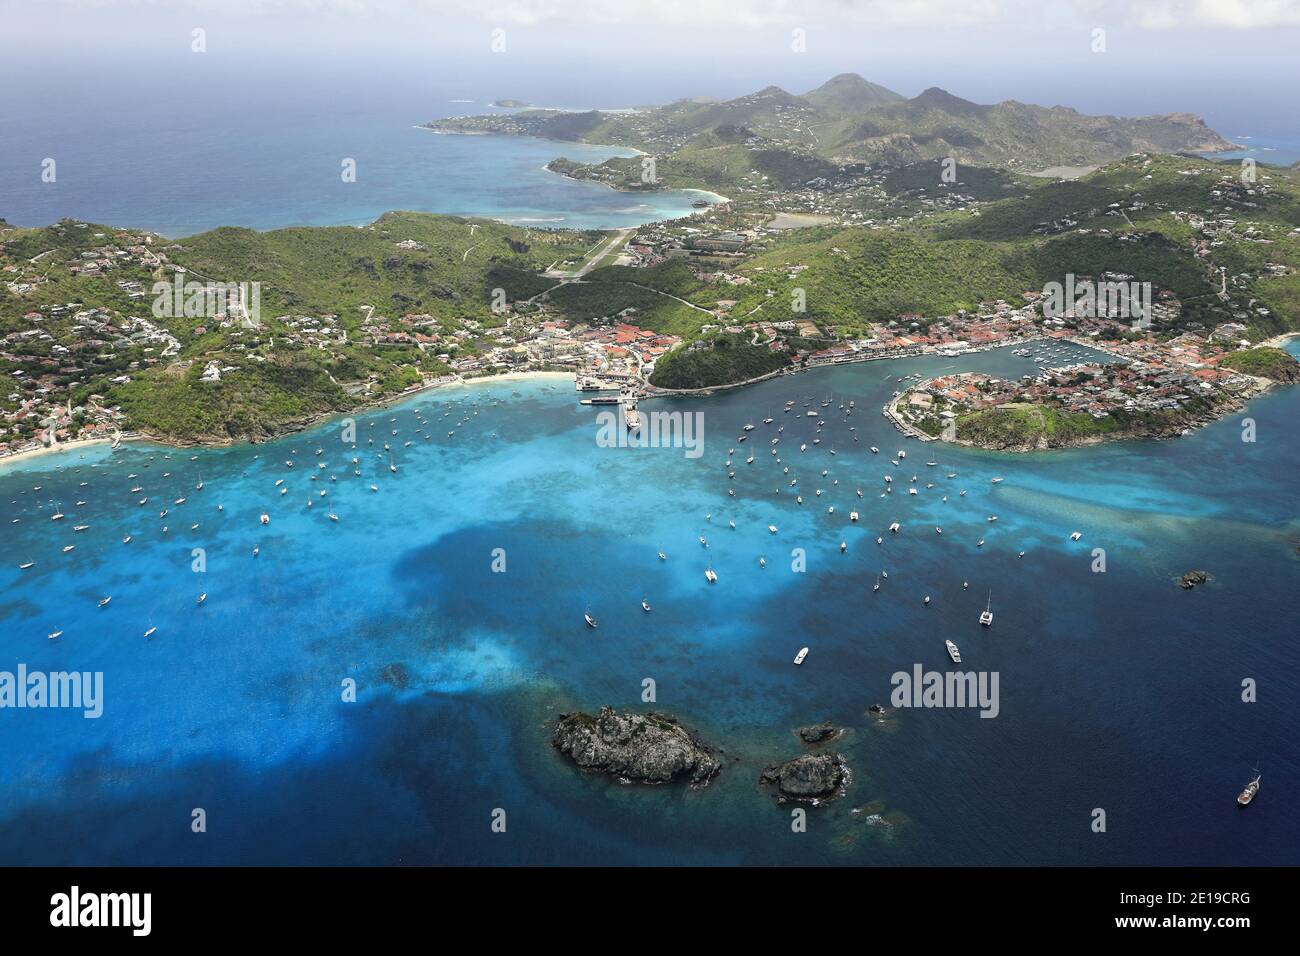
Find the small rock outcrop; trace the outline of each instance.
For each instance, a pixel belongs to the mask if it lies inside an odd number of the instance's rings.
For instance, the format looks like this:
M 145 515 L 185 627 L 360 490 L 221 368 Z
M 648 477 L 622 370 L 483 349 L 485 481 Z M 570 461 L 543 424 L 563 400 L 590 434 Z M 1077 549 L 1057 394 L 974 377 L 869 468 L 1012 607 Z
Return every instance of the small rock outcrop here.
M 824 742 L 840 735 L 843 732 L 828 720 L 819 724 L 811 725 L 798 728 L 796 733 L 803 742 L 810 744 L 816 744 Z
M 1184 589 L 1192 589 L 1201 584 L 1205 583 L 1209 580 L 1209 576 L 1207 572 L 1198 570 L 1191 570 L 1180 577 L 1178 582 L 1180 587 Z
M 775 786 L 777 800 L 781 803 L 791 800 L 809 801 L 817 803 L 827 802 L 842 795 L 849 779 L 850 773 L 847 761 L 842 754 L 832 753 L 806 754 L 780 764 L 775 764 L 765 769 L 760 776 L 760 783 Z
M 685 779 L 694 787 L 704 787 L 721 768 L 715 749 L 703 743 L 694 733 L 680 725 L 675 718 L 661 714 L 620 713 L 605 705 L 596 716 L 581 712 L 561 715 L 552 733 L 552 744 L 585 771 L 607 773 L 633 782 L 655 784 Z

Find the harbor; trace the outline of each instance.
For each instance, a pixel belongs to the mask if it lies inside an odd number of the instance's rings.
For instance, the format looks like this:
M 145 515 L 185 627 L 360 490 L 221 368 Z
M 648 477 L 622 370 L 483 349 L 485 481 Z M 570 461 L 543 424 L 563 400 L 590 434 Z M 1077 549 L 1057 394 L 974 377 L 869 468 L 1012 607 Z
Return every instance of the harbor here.
M 102 767 L 123 775 L 121 801 L 140 809 L 168 778 L 199 788 L 214 772 L 227 804 L 269 820 L 278 837 L 254 844 L 238 836 L 202 846 L 204 860 L 337 860 L 337 846 L 303 823 L 294 810 L 317 783 L 288 769 L 293 754 L 315 747 L 341 799 L 387 807 L 386 813 L 354 824 L 366 838 L 348 859 L 377 862 L 398 851 L 413 862 L 471 859 L 481 845 L 469 836 L 424 838 L 401 755 L 420 739 L 420 767 L 492 764 L 493 806 L 548 802 L 573 809 L 582 846 L 572 851 L 574 833 L 543 819 L 520 829 L 528 847 L 503 846 L 506 860 L 563 848 L 580 859 L 636 861 L 639 849 L 625 843 L 629 813 L 642 833 L 679 861 L 761 859 L 783 813 L 753 791 L 759 768 L 745 761 L 793 752 L 790 729 L 829 717 L 852 732 L 838 741 L 854 781 L 789 860 L 827 862 L 1048 864 L 1073 839 L 1094 862 L 1211 861 L 1240 855 L 1239 834 L 1215 815 L 1222 836 L 1191 849 L 1129 784 L 1134 772 L 1179 782 L 1178 819 L 1207 819 L 1227 808 L 1286 843 L 1289 824 L 1270 815 L 1266 791 L 1243 814 L 1233 801 L 1248 779 L 1230 729 L 1168 720 L 1130 690 L 1175 679 L 1167 665 L 1169 620 L 1178 620 L 1180 652 L 1226 654 L 1220 669 L 1243 671 L 1246 649 L 1221 643 L 1221 621 L 1257 618 L 1258 593 L 1251 582 L 1276 579 L 1275 530 L 1289 521 L 1281 503 L 1267 495 L 1229 502 L 1197 479 L 1196 461 L 1221 462 L 1263 484 L 1285 482 L 1287 461 L 1252 458 L 1233 428 L 1210 426 L 1150 458 L 1120 446 L 1008 461 L 969 449 L 907 442 L 878 414 L 901 380 L 975 367 L 1004 378 L 1034 371 L 1033 358 L 1002 351 L 817 369 L 705 398 L 662 399 L 656 410 L 704 413 L 708 432 L 697 460 L 676 450 L 601 446 L 573 397 L 619 400 L 622 392 L 575 392 L 572 377 L 469 382 L 356 416 L 356 449 L 341 443 L 337 421 L 255 446 L 177 449 L 130 440 L 78 448 L 0 472 L 13 565 L 0 571 L 8 595 L 3 628 L 31 666 L 105 671 L 105 716 L 75 735 L 13 711 L 8 752 L 50 754 L 60 766 L 103 754 L 114 720 L 137 728 L 131 754 L 101 755 Z M 537 726 L 577 707 L 636 706 L 646 676 L 656 681 L 659 706 L 741 755 L 708 788 L 683 800 L 669 788 L 598 788 L 533 744 Z M 1000 673 L 1001 709 L 996 720 L 945 708 L 899 711 L 890 704 L 890 675 L 923 671 Z M 1064 810 L 1083 775 L 1090 799 L 1138 829 L 1140 844 L 1088 842 Z M 630 515 L 592 499 L 594 481 L 604 488 L 633 489 L 655 507 Z M 1281 392 L 1251 407 L 1262 429 L 1285 428 L 1294 392 Z M 1177 674 L 1173 693 L 1215 700 L 1217 678 L 1197 670 Z M 1283 745 L 1283 725 L 1262 711 L 1252 743 L 1266 757 Z M 468 788 L 439 791 L 448 810 L 473 815 L 483 798 Z M 1050 783 L 1032 796 L 1005 789 L 1028 762 Z M 86 821 L 116 819 L 122 807 L 78 801 L 73 810 Z M 160 860 L 196 862 L 194 843 L 178 839 L 156 851 Z M 952 820 L 1004 807 L 976 839 Z M 1255 640 L 1292 653 L 1284 628 L 1264 621 Z M 1188 567 L 1207 567 L 1211 579 L 1191 592 L 1176 583 Z M 339 681 L 352 677 L 364 708 L 337 703 Z M 1103 546 L 1120 574 L 1094 574 L 1092 549 Z M 0 847 L 21 853 L 19 831 L 0 828 Z M 1076 727 L 1065 759 L 1052 727 Z M 1101 742 L 1140 733 L 1142 752 Z M 33 805 L 10 788 L 8 813 Z M 152 827 L 122 839 L 155 846 Z M 1273 789 L 1286 786 L 1286 768 L 1268 769 Z M 859 818 L 874 813 L 890 825 L 863 828 Z M 36 769 L 22 759 L 7 772 L 28 777 Z M 366 713 L 381 713 L 390 730 L 375 731 Z M 191 550 L 202 547 L 208 562 L 195 572 Z

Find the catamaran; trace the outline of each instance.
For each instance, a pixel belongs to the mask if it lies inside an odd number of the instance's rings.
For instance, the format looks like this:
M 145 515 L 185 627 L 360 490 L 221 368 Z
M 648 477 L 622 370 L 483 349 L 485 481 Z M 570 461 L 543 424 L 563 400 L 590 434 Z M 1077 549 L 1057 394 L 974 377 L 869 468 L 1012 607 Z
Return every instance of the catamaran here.
M 706 568 L 705 576 L 709 583 L 716 583 L 718 577 L 711 567 Z
M 993 615 L 991 611 L 991 589 L 989 592 L 985 611 L 981 612 L 979 619 L 979 623 L 984 626 L 991 626 L 993 619 Z

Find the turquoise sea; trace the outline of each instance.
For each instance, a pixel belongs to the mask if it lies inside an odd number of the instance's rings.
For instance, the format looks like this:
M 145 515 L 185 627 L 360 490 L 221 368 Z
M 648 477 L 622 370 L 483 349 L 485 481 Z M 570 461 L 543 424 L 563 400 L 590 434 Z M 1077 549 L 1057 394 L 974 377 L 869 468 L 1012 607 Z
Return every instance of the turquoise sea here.
M 104 224 L 146 229 L 174 238 L 229 225 L 263 230 L 304 225 L 366 225 L 388 210 L 411 210 L 491 218 L 526 227 L 589 229 L 619 228 L 692 214 L 692 202 L 714 196 L 685 189 L 636 195 L 566 178 L 543 168 L 557 156 L 594 164 L 635 150 L 515 137 L 445 135 L 418 128 L 418 124 L 444 116 L 504 112 L 483 101 L 463 102 L 410 90 L 384 98 L 342 102 L 334 97 L 296 95 L 284 102 L 260 102 L 251 109 L 237 96 L 216 97 L 207 89 L 200 110 L 187 98 L 159 122 L 160 108 L 153 95 L 116 106 L 110 123 L 80 100 L 58 100 L 48 109 L 32 109 L 29 104 L 0 105 L 0 217 L 18 226 L 43 226 L 67 217 Z M 42 161 L 55 160 L 55 182 L 41 180 Z M 356 181 L 343 181 L 343 160 L 355 161 Z M 162 91 L 161 95 L 183 99 L 179 91 Z
M 8 864 L 559 864 L 1300 864 L 1300 826 L 1288 800 L 1300 780 L 1296 751 L 1298 685 L 1300 389 L 1277 389 L 1236 416 L 1182 438 L 1011 457 L 901 439 L 879 412 L 901 375 L 971 367 L 1008 375 L 1032 367 L 1005 349 L 961 358 L 921 357 L 819 370 L 708 398 L 647 402 L 641 409 L 703 413 L 705 454 L 692 460 L 679 448 L 600 448 L 595 416 L 563 378 L 537 378 L 435 390 L 357 417 L 354 450 L 340 420 L 271 444 L 213 449 L 93 446 L 0 467 L 0 669 L 103 671 L 103 716 L 63 710 L 0 710 L 0 862 Z M 633 787 L 580 774 L 548 745 L 557 714 L 606 704 L 642 709 L 643 679 L 654 679 L 659 708 L 727 750 L 727 767 L 706 790 Z M 805 834 L 756 782 L 763 765 L 801 753 L 793 728 L 825 718 L 852 730 L 837 744 L 854 775 L 843 800 L 811 811 Z M 957 709 L 899 710 L 876 722 L 867 707 L 889 701 L 893 672 L 946 668 L 945 637 L 960 645 L 966 668 L 1000 674 L 1000 715 Z M 1263 773 L 1261 796 L 1244 812 L 1233 801 L 1256 765 Z M 1211 573 L 1208 585 L 1184 592 L 1174 579 L 1193 567 Z M 1244 679 L 1257 682 L 1258 702 L 1241 701 Z M 206 833 L 191 832 L 194 808 L 206 811 Z M 1242 442 L 1243 417 L 1254 419 L 1257 441 Z M 976 623 L 990 593 L 995 625 Z M 792 571 L 794 548 L 806 551 L 807 571 Z M 495 809 L 506 810 L 506 833 L 491 830 Z M 1092 832 L 1095 809 L 1105 810 L 1106 832 Z

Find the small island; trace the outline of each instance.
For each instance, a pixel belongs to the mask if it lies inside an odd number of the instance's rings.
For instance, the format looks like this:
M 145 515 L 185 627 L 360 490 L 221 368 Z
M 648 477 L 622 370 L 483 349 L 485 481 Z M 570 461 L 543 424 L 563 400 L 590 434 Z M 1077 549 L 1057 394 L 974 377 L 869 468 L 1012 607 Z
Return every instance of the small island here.
M 515 99 L 500 99 L 492 102 L 491 106 L 499 108 L 516 109 L 523 109 L 530 108 L 531 104 Z
M 813 745 L 827 742 L 844 734 L 845 729 L 835 727 L 829 719 L 823 722 L 798 728 L 795 733 L 804 743 Z
M 584 771 L 608 774 L 630 782 L 646 784 L 662 784 L 682 780 L 697 788 L 706 786 L 721 768 L 716 749 L 702 742 L 696 734 L 679 724 L 675 718 L 657 713 L 620 712 L 604 705 L 595 716 L 581 712 L 561 715 L 552 733 L 552 745 L 561 753 L 569 757 Z
M 777 802 L 797 801 L 808 802 L 818 805 L 827 803 L 843 795 L 850 778 L 850 770 L 846 759 L 841 753 L 806 754 L 781 763 L 769 766 L 760 774 L 760 783 L 774 787 Z

